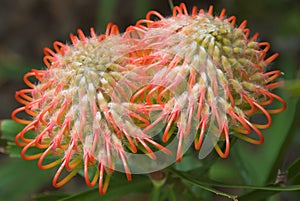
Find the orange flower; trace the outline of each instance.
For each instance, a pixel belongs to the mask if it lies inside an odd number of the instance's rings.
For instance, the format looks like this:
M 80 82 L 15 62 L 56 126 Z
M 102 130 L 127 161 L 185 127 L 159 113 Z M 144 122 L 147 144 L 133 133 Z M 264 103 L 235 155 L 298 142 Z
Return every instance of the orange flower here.
M 271 114 L 281 113 L 287 106 L 284 100 L 270 91 L 280 86 L 282 82 L 275 81 L 282 73 L 278 70 L 266 72 L 266 67 L 278 56 L 277 52 L 266 59 L 271 44 L 257 41 L 258 33 L 249 38 L 250 31 L 246 26 L 246 21 L 235 27 L 235 17 L 226 18 L 224 8 L 218 17 L 212 15 L 213 9 L 211 5 L 207 13 L 194 7 L 189 15 L 184 4 L 174 7 L 173 17 L 166 18 L 155 11 L 150 11 L 144 19 L 129 27 L 123 35 L 115 25 L 109 24 L 105 35 L 97 36 L 92 28 L 90 37 L 86 37 L 80 29 L 77 36 L 71 35 L 72 45 L 65 45 L 59 42 L 54 42 L 54 51 L 46 47 L 44 61 L 48 68 L 44 70 L 33 70 L 24 76 L 24 82 L 30 87 L 16 92 L 16 99 L 24 105 L 12 112 L 12 119 L 27 126 L 15 138 L 16 144 L 23 147 L 21 154 L 24 159 L 29 160 L 38 159 L 38 165 L 42 170 L 60 165 L 53 179 L 53 186 L 59 187 L 66 183 L 83 168 L 85 180 L 88 186 L 94 186 L 99 180 L 99 193 L 104 194 L 107 189 L 111 173 L 115 170 L 125 172 L 129 181 L 132 173 L 147 173 L 159 170 L 180 159 L 193 142 L 199 153 L 199 158 L 205 158 L 214 148 L 221 157 L 228 157 L 230 150 L 230 138 L 234 136 L 255 144 L 261 144 L 264 140 L 261 130 L 269 127 L 272 122 Z M 16 116 L 21 112 L 25 112 L 31 116 L 29 121 Z M 252 121 L 257 114 L 262 114 L 266 119 L 261 122 Z M 270 109 L 274 101 L 280 102 L 283 106 L 278 109 Z M 36 78 L 37 84 L 30 81 L 30 77 Z M 66 172 L 68 173 L 63 179 L 59 178 Z M 34 131 L 35 136 L 31 136 L 29 131 Z M 152 17 L 160 19 L 155 22 Z
M 266 58 L 267 53 L 270 48 L 270 43 L 257 41 L 258 33 L 249 38 L 250 30 L 246 28 L 247 20 L 243 21 L 239 26 L 235 26 L 236 17 L 226 18 L 224 8 L 218 16 L 213 16 L 213 7 L 210 6 L 208 12 L 193 7 L 191 15 L 183 4 L 174 8 L 172 17 L 166 18 L 155 11 L 150 11 L 143 20 L 138 21 L 135 26 L 128 27 L 126 35 L 136 38 L 136 48 L 145 53 L 143 62 L 133 59 L 131 62 L 146 70 L 153 77 L 150 82 L 142 87 L 132 96 L 131 101 L 140 103 L 144 102 L 148 106 L 152 104 L 161 104 L 163 109 L 155 114 L 155 120 L 143 130 L 146 132 L 157 125 L 164 123 L 165 127 L 162 139 L 166 143 L 172 136 L 176 135 L 178 139 L 177 160 L 180 161 L 190 138 L 195 138 L 194 143 L 200 158 L 204 158 L 214 148 L 223 159 L 229 155 L 230 147 L 230 136 L 234 136 L 255 144 L 263 144 L 264 138 L 260 130 L 267 128 L 272 124 L 271 114 L 280 113 L 286 108 L 285 100 L 269 91 L 280 86 L 282 82 L 274 80 L 282 74 L 279 70 L 266 72 L 266 67 L 277 57 L 278 52 Z M 266 117 L 264 123 L 254 123 L 250 118 L 258 113 L 262 114 Z M 278 109 L 264 109 L 275 101 L 279 101 L 283 106 Z M 257 138 L 250 137 L 250 133 L 257 133 Z M 219 144 L 223 142 L 225 149 L 223 152 Z M 159 19 L 155 21 L 150 18 Z M 179 130 L 174 133 L 174 129 Z
M 125 77 L 127 71 L 131 71 L 131 66 L 126 66 L 124 51 L 130 47 L 125 40 L 119 33 L 118 29 L 115 25 L 109 24 L 105 35 L 97 36 L 91 28 L 91 37 L 87 38 L 82 31 L 78 29 L 78 36 L 71 35 L 72 45 L 65 45 L 59 42 L 54 42 L 55 52 L 48 48 L 45 48 L 44 62 L 48 68 L 44 70 L 33 70 L 24 76 L 24 81 L 30 88 L 16 92 L 16 99 L 25 106 L 15 110 L 12 114 L 12 118 L 17 122 L 28 125 L 15 137 L 16 144 L 24 147 L 21 153 L 22 157 L 27 160 L 38 159 L 38 167 L 42 169 L 48 169 L 60 164 L 53 181 L 54 187 L 60 187 L 72 178 L 79 170 L 84 169 L 84 177 L 88 186 L 94 186 L 99 179 L 99 193 L 104 194 L 108 186 L 110 175 L 113 171 L 117 163 L 123 164 L 123 170 L 126 174 L 128 180 L 132 179 L 127 159 L 127 152 L 136 153 L 139 149 L 152 159 L 156 159 L 152 149 L 157 149 L 169 153 L 166 149 L 142 133 L 142 132 L 132 119 L 132 117 L 146 124 L 149 123 L 143 117 L 130 110 L 121 102 L 128 100 L 126 89 L 135 84 Z M 16 115 L 23 111 L 32 116 L 32 120 L 19 119 Z M 59 178 L 65 168 L 69 173 L 63 180 Z M 33 130 L 37 135 L 32 139 L 27 133 Z M 28 78 L 33 76 L 39 83 L 33 84 Z M 33 148 L 39 149 L 39 153 L 30 154 Z M 117 82 L 122 79 L 122 86 Z M 107 173 L 106 180 L 103 174 Z

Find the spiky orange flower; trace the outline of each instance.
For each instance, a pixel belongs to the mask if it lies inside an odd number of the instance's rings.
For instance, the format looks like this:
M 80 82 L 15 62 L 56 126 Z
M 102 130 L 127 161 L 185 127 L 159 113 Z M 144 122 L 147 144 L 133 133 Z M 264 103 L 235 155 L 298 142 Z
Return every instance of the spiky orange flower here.
M 135 26 L 128 27 L 126 34 L 130 37 L 136 38 L 136 48 L 144 51 L 144 61 L 134 59 L 130 62 L 140 65 L 140 69 L 145 68 L 152 77 L 149 83 L 139 89 L 131 98 L 132 102 L 143 102 L 147 105 L 159 104 L 163 106 L 160 114 L 156 111 L 155 120 L 143 130 L 146 132 L 163 121 L 165 125 L 162 141 L 166 142 L 175 134 L 178 139 L 177 160 L 180 161 L 183 154 L 187 139 L 193 137 L 196 149 L 200 150 L 199 157 L 203 158 L 214 148 L 223 159 L 228 156 L 230 148 L 230 136 L 234 136 L 255 144 L 263 144 L 264 138 L 260 130 L 268 127 L 272 124 L 271 114 L 280 113 L 285 109 L 286 105 L 284 100 L 270 91 L 283 83 L 274 81 L 282 74 L 279 70 L 267 72 L 266 67 L 278 56 L 278 52 L 266 58 L 270 46 L 269 42 L 257 42 L 258 33 L 249 38 L 250 30 L 246 28 L 247 20 L 243 21 L 239 26 L 235 25 L 236 18 L 234 16 L 226 18 L 224 8 L 218 16 L 213 16 L 213 7 L 210 6 L 208 12 L 193 7 L 191 14 L 189 14 L 185 5 L 181 4 L 174 8 L 172 17 L 166 18 L 155 11 L 150 11 L 144 19 L 137 22 Z M 265 122 L 253 122 L 251 117 L 259 113 L 264 115 Z M 278 109 L 264 108 L 272 104 L 274 100 L 279 101 L 283 106 Z M 225 149 L 223 152 L 220 145 L 223 141 Z M 252 133 L 256 133 L 258 137 L 250 137 Z M 157 18 L 156 22 L 150 18 Z M 174 133 L 174 129 L 179 130 Z
M 126 107 L 127 93 L 126 89 L 134 86 L 134 82 L 125 77 L 127 71 L 131 71 L 132 66 L 126 66 L 124 52 L 130 47 L 128 42 L 119 33 L 118 28 L 110 23 L 107 28 L 106 34 L 97 36 L 92 28 L 90 38 L 86 37 L 80 29 L 77 36 L 71 35 L 72 44 L 66 45 L 59 42 L 54 42 L 55 52 L 46 47 L 44 61 L 48 68 L 44 70 L 33 70 L 24 76 L 24 81 L 30 88 L 16 92 L 16 99 L 25 106 L 15 110 L 12 114 L 12 118 L 17 122 L 28 125 L 15 137 L 16 144 L 24 147 L 21 153 L 22 157 L 27 160 L 38 159 L 38 168 L 47 169 L 60 165 L 53 180 L 53 186 L 59 187 L 66 183 L 79 171 L 83 168 L 85 180 L 88 186 L 94 186 L 99 179 L 99 193 L 104 194 L 107 188 L 109 180 L 109 176 L 113 171 L 117 163 L 122 164 L 128 180 L 132 179 L 131 174 L 127 161 L 126 152 L 136 153 L 139 149 L 151 158 L 155 159 L 152 149 L 161 150 L 169 152 L 142 132 L 137 125 L 136 121 L 149 124 L 143 117 Z M 29 120 L 20 119 L 17 114 L 24 111 L 33 117 Z M 36 133 L 34 137 L 29 136 L 29 131 Z M 67 174 L 64 179 L 60 179 L 60 174 Z M 30 77 L 35 78 L 36 84 L 31 81 Z M 117 82 L 122 78 L 122 86 Z
M 161 169 L 180 159 L 193 142 L 199 153 L 199 158 L 204 158 L 214 148 L 223 159 L 229 155 L 231 135 L 254 144 L 261 144 L 264 140 L 261 130 L 269 127 L 272 122 L 271 114 L 282 112 L 286 106 L 284 100 L 270 91 L 280 86 L 282 82 L 275 81 L 282 73 L 278 70 L 267 72 L 266 67 L 278 56 L 277 52 L 266 59 L 270 44 L 266 42 L 257 42 L 258 33 L 249 38 L 250 33 L 245 21 L 235 27 L 235 17 L 225 18 L 225 10 L 218 16 L 213 16 L 213 6 L 206 12 L 194 7 L 190 16 L 184 4 L 174 7 L 173 17 L 165 18 L 156 11 L 150 11 L 145 19 L 138 21 L 136 25 L 128 28 L 124 34 L 120 34 L 116 26 L 109 23 L 106 34 L 97 36 L 92 28 L 90 37 L 86 37 L 80 29 L 77 36 L 71 35 L 72 45 L 65 45 L 59 42 L 54 42 L 55 52 L 46 47 L 44 61 L 48 69 L 42 70 L 33 70 L 24 76 L 24 82 L 31 88 L 21 90 L 16 93 L 16 99 L 25 106 L 15 110 L 11 115 L 14 120 L 27 126 L 15 137 L 16 144 L 23 147 L 21 154 L 23 158 L 29 160 L 38 159 L 38 165 L 42 170 L 60 165 L 53 180 L 53 185 L 58 188 L 71 179 L 82 168 L 87 185 L 92 186 L 99 180 L 99 191 L 102 195 L 107 189 L 111 172 L 117 170 L 125 172 L 129 181 L 132 173 L 147 173 Z M 31 116 L 30 120 L 25 120 L 18 117 L 20 112 L 25 112 Z M 270 109 L 274 101 L 280 102 L 283 106 L 278 109 Z M 254 122 L 254 117 L 258 114 L 264 115 L 264 120 Z M 153 135 L 161 137 L 165 147 L 159 144 L 161 140 Z M 145 164 L 145 155 L 152 161 Z M 32 76 L 37 83 L 32 83 Z M 152 17 L 160 19 L 155 22 Z M 66 174 L 63 180 L 61 174 Z M 34 131 L 34 137 L 30 131 Z

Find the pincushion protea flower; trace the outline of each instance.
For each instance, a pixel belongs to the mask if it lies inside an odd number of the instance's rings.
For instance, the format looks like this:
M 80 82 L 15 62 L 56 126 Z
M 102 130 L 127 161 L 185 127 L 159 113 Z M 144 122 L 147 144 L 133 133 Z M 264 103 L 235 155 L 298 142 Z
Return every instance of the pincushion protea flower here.
M 249 38 L 250 31 L 246 26 L 246 21 L 235 27 L 235 17 L 225 18 L 225 10 L 218 16 L 212 16 L 213 6 L 206 13 L 194 7 L 190 16 L 184 4 L 174 7 L 173 16 L 166 19 L 156 11 L 150 11 L 145 19 L 138 21 L 136 25 L 128 28 L 124 34 L 120 34 L 116 25 L 109 24 L 106 34 L 97 36 L 92 28 L 90 38 L 85 36 L 82 31 L 78 29 L 78 36 L 71 35 L 72 45 L 65 45 L 59 42 L 54 42 L 55 52 L 46 47 L 44 61 L 48 69 L 42 70 L 33 70 L 24 76 L 24 81 L 31 88 L 21 90 L 16 93 L 16 99 L 25 106 L 15 110 L 12 114 L 13 120 L 27 125 L 15 138 L 16 144 L 23 147 L 21 154 L 23 158 L 29 160 L 38 159 L 38 165 L 42 170 L 60 165 L 53 180 L 53 185 L 59 188 L 83 168 L 86 185 L 93 186 L 99 180 L 99 191 L 102 195 L 107 189 L 111 172 L 118 170 L 125 172 L 129 181 L 132 173 L 149 173 L 172 163 L 176 159 L 180 161 L 185 151 L 194 143 L 200 158 L 204 158 L 214 147 L 221 157 L 227 157 L 230 149 L 230 136 L 234 136 L 255 144 L 261 144 L 264 140 L 261 130 L 271 126 L 271 114 L 282 112 L 286 106 L 284 100 L 270 91 L 280 86 L 282 82 L 275 81 L 282 73 L 278 70 L 267 72 L 266 68 L 279 54 L 265 58 L 270 46 L 268 42 L 257 42 L 258 33 Z M 265 116 L 266 123 L 252 122 L 251 117 L 260 113 Z M 31 120 L 20 119 L 17 114 L 24 111 L 31 116 Z M 268 109 L 275 99 L 283 106 L 278 109 Z M 148 169 L 143 169 L 144 160 L 142 152 L 155 163 L 145 163 Z M 38 83 L 34 85 L 28 77 L 34 77 Z M 154 136 L 162 131 L 162 140 Z M 151 20 L 151 16 L 157 16 L 158 21 Z M 35 137 L 30 136 L 29 131 L 34 131 Z M 258 137 L 252 137 L 250 133 L 256 133 Z M 65 178 L 60 179 L 64 173 L 68 173 Z M 226 146 L 223 152 L 221 144 Z M 138 153 L 136 157 L 130 154 Z M 167 157 L 160 153 L 169 154 Z M 141 165 L 134 169 L 136 164 Z
M 282 74 L 279 70 L 267 72 L 266 67 L 278 56 L 278 52 L 266 58 L 270 46 L 269 42 L 257 42 L 258 34 L 249 37 L 250 31 L 246 26 L 247 20 L 243 21 L 239 26 L 235 25 L 236 18 L 234 16 L 226 18 L 224 8 L 218 16 L 213 16 L 213 9 L 212 5 L 207 12 L 194 6 L 190 15 L 185 5 L 181 4 L 174 8 L 172 17 L 165 18 L 156 11 L 150 11 L 145 19 L 138 21 L 136 25 L 128 28 L 127 35 L 136 39 L 136 47 L 146 52 L 143 62 L 134 59 L 130 62 L 140 65 L 139 69 L 144 68 L 152 77 L 149 83 L 140 88 L 131 98 L 132 102 L 143 102 L 147 105 L 156 104 L 161 104 L 163 109 L 155 116 L 155 120 L 143 130 L 146 132 L 162 122 L 166 125 L 162 139 L 166 143 L 174 134 L 178 138 L 177 161 L 181 160 L 188 138 L 194 137 L 195 149 L 200 150 L 199 157 L 203 158 L 214 148 L 220 156 L 224 158 L 228 156 L 230 148 L 230 136 L 234 136 L 255 144 L 263 144 L 264 138 L 260 130 L 270 127 L 272 120 L 270 114 L 281 113 L 287 105 L 284 100 L 270 91 L 283 84 L 274 80 Z M 259 113 L 265 115 L 265 122 L 252 122 L 251 117 Z M 274 100 L 279 101 L 283 106 L 278 109 L 264 109 L 275 101 Z M 219 143 L 225 142 L 225 149 L 223 152 Z M 258 137 L 252 137 L 251 133 L 256 133 Z M 159 20 L 156 21 L 151 19 L 153 17 Z M 174 133 L 174 129 L 179 130 Z
M 135 84 L 125 77 L 126 72 L 132 70 L 124 62 L 124 53 L 130 43 L 123 39 L 115 25 L 109 24 L 105 35 L 97 36 L 92 28 L 90 38 L 86 37 L 80 29 L 77 36 L 71 35 L 72 44 L 66 45 L 59 42 L 54 42 L 55 52 L 48 48 L 45 48 L 44 62 L 48 68 L 43 70 L 33 70 L 24 76 L 24 81 L 30 88 L 16 92 L 16 99 L 25 106 L 15 110 L 12 114 L 12 118 L 17 122 L 28 125 L 15 137 L 16 144 L 24 147 L 21 153 L 22 157 L 27 160 L 38 159 L 38 168 L 45 169 L 60 165 L 53 180 L 53 185 L 58 188 L 68 181 L 79 171 L 83 168 L 85 180 L 88 186 L 94 186 L 99 179 L 99 190 L 101 194 L 105 193 L 109 182 L 109 176 L 115 168 L 116 163 L 122 163 L 128 180 L 132 179 L 126 156 L 127 152 L 135 153 L 139 150 L 147 154 L 151 159 L 155 159 L 152 149 L 161 150 L 167 153 L 170 152 L 146 135 L 135 125 L 137 121 L 147 123 L 142 117 L 121 104 L 128 99 L 125 89 Z M 17 114 L 23 111 L 32 116 L 31 120 L 20 119 Z M 34 85 L 28 77 L 34 77 L 38 83 Z M 36 133 L 35 137 L 29 137 L 28 131 Z M 60 179 L 60 175 L 68 172 L 64 179 Z M 123 87 L 118 84 L 118 79 L 122 79 Z M 38 148 L 38 153 L 32 148 Z

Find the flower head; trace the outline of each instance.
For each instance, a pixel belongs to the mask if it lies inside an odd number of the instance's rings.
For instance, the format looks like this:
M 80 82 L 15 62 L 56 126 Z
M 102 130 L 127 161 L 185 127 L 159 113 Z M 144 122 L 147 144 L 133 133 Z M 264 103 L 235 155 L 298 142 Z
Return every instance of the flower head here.
M 235 25 L 236 18 L 234 16 L 226 18 L 224 8 L 218 16 L 213 16 L 213 6 L 209 7 L 208 13 L 193 6 L 191 15 L 183 4 L 174 8 L 172 17 L 165 18 L 156 11 L 150 11 L 145 19 L 138 21 L 136 25 L 128 28 L 127 33 L 131 36 L 136 36 L 138 48 L 143 49 L 149 52 L 144 57 L 144 62 L 140 63 L 152 77 L 148 84 L 142 87 L 131 98 L 132 103 L 144 101 L 146 105 L 161 104 L 163 109 L 155 116 L 155 120 L 143 130 L 149 130 L 156 125 L 162 122 L 165 124 L 162 140 L 166 143 L 174 134 L 178 139 L 177 160 L 180 161 L 191 135 L 194 140 L 195 147 L 199 152 L 199 157 L 204 158 L 214 148 L 223 159 L 228 156 L 230 148 L 230 136 L 234 136 L 255 144 L 263 144 L 264 138 L 260 130 L 270 127 L 272 120 L 270 114 L 282 112 L 286 106 L 284 100 L 270 91 L 283 83 L 275 82 L 276 78 L 282 74 L 279 70 L 266 72 L 267 65 L 277 57 L 278 52 L 266 58 L 267 53 L 270 48 L 270 43 L 257 41 L 258 33 L 249 38 L 250 30 L 246 27 L 247 21 L 243 21 L 239 26 Z M 251 117 L 259 113 L 265 115 L 265 122 L 253 122 Z M 283 106 L 278 109 L 266 109 L 265 106 L 271 105 L 274 100 L 279 101 Z M 221 145 L 222 141 L 225 148 L 222 152 Z M 159 20 L 151 20 L 152 16 Z M 139 63 L 139 61 L 132 60 L 133 63 Z M 256 133 L 257 137 L 253 137 L 252 133 Z M 174 133 L 174 126 L 178 131 Z
M 21 153 L 22 157 L 27 160 L 38 159 L 38 166 L 42 169 L 47 169 L 60 164 L 53 181 L 54 187 L 60 187 L 74 176 L 79 170 L 84 169 L 85 180 L 88 186 L 93 186 L 99 179 L 99 190 L 101 194 L 105 193 L 109 180 L 109 176 L 113 171 L 118 163 L 121 163 L 129 181 L 132 177 L 127 161 L 126 152 L 136 153 L 139 149 L 148 155 L 151 159 L 155 159 L 152 149 L 163 149 L 163 147 L 141 132 L 134 120 L 147 124 L 147 121 L 123 104 L 128 98 L 126 89 L 135 84 L 125 77 L 126 73 L 130 71 L 132 66 L 126 66 L 124 51 L 129 48 L 128 43 L 119 33 L 118 28 L 110 23 L 107 28 L 106 34 L 97 36 L 92 28 L 90 38 L 86 37 L 80 29 L 77 36 L 71 35 L 72 45 L 65 45 L 59 42 L 54 42 L 55 52 L 46 47 L 44 61 L 48 68 L 44 70 L 33 70 L 24 76 L 24 81 L 30 88 L 16 92 L 16 99 L 25 106 L 15 110 L 12 114 L 12 118 L 16 121 L 27 125 L 15 138 L 16 144 L 24 147 Z M 33 120 L 18 119 L 17 114 L 23 110 L 31 116 Z M 63 180 L 59 178 L 64 169 L 69 173 Z M 29 130 L 37 133 L 33 138 L 28 135 Z M 34 77 L 37 81 L 37 85 L 31 82 L 29 77 Z M 40 152 L 32 154 L 32 148 L 37 148 Z M 117 83 L 122 79 L 123 86 Z M 107 173 L 106 180 L 103 174 Z
M 277 57 L 277 53 L 266 58 L 270 46 L 269 42 L 257 42 L 258 33 L 249 38 L 250 32 L 244 20 L 239 26 L 235 26 L 235 17 L 225 18 L 225 9 L 217 16 L 212 16 L 213 6 L 206 12 L 194 7 L 190 15 L 184 4 L 174 7 L 173 17 L 166 18 L 155 11 L 150 11 L 144 19 L 129 27 L 124 34 L 120 34 L 116 26 L 109 23 L 106 34 L 97 36 L 92 28 L 90 37 L 86 37 L 80 29 L 77 36 L 71 35 L 72 44 L 66 45 L 54 41 L 54 51 L 46 47 L 44 61 L 48 69 L 33 70 L 24 76 L 24 81 L 30 87 L 16 92 L 16 99 L 24 105 L 12 112 L 12 119 L 27 126 L 15 137 L 16 144 L 23 147 L 21 154 L 23 158 L 29 160 L 38 159 L 38 165 L 42 170 L 60 165 L 53 179 L 53 186 L 58 187 L 63 185 L 83 168 L 87 186 L 93 186 L 99 180 L 99 191 L 102 195 L 107 189 L 111 173 L 116 170 L 125 172 L 129 181 L 132 173 L 147 173 L 159 170 L 182 158 L 184 153 L 192 143 L 199 152 L 199 158 L 205 158 L 214 148 L 223 159 L 229 155 L 231 135 L 254 144 L 261 144 L 264 140 L 261 130 L 269 127 L 272 122 L 271 114 L 282 112 L 286 106 L 284 100 L 270 91 L 280 86 L 282 82 L 275 81 L 282 73 L 278 70 L 266 72 L 267 66 Z M 19 112 L 25 112 L 31 116 L 31 120 L 25 120 L 18 117 Z M 265 117 L 263 122 L 254 122 L 253 117 L 257 114 L 261 114 Z M 270 109 L 274 101 L 280 102 L 283 106 L 278 109 Z M 30 77 L 36 78 L 36 85 L 31 81 Z M 67 173 L 63 180 L 61 175 Z M 160 20 L 152 20 L 153 16 Z M 35 131 L 33 137 L 30 131 Z

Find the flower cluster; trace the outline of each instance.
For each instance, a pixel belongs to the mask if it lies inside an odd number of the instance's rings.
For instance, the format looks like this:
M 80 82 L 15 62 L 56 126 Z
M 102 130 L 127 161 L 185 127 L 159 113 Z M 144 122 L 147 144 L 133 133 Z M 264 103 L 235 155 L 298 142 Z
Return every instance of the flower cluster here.
M 214 148 L 223 159 L 229 155 L 231 137 L 236 137 L 254 144 L 261 144 L 264 140 L 261 130 L 271 126 L 271 114 L 282 112 L 286 106 L 284 100 L 270 91 L 283 83 L 274 81 L 282 74 L 279 70 L 267 72 L 265 67 L 278 56 L 277 52 L 266 59 L 267 52 L 270 48 L 269 42 L 257 42 L 258 33 L 249 38 L 250 32 L 245 21 L 235 27 L 235 17 L 225 18 L 225 9 L 217 16 L 213 16 L 213 6 L 206 12 L 194 7 L 190 15 L 183 3 L 174 8 L 172 17 L 166 18 L 155 11 L 150 11 L 144 19 L 129 27 L 124 33 L 120 33 L 116 25 L 109 24 L 106 33 L 99 36 L 91 28 L 90 37 L 86 37 L 80 29 L 77 36 L 71 35 L 72 44 L 67 45 L 54 41 L 54 51 L 46 47 L 44 62 L 48 69 L 43 70 L 33 70 L 24 76 L 24 82 L 30 87 L 16 92 L 16 99 L 24 105 L 12 112 L 12 119 L 27 126 L 15 138 L 16 144 L 23 147 L 21 154 L 24 159 L 29 160 L 38 159 L 38 165 L 42 170 L 60 165 L 53 180 L 53 185 L 58 188 L 68 181 L 82 169 L 87 186 L 93 186 L 99 181 L 99 193 L 104 194 L 107 189 L 110 176 L 114 170 L 125 172 L 129 181 L 132 173 L 146 173 L 161 169 L 182 158 L 186 150 L 194 143 L 194 148 L 199 151 L 199 159 L 206 157 Z M 262 114 L 266 119 L 262 122 L 253 122 L 250 118 L 257 114 Z M 20 119 L 17 114 L 24 111 L 31 116 L 31 120 Z M 274 100 L 281 103 L 282 107 L 278 109 L 269 109 Z M 37 84 L 33 83 L 29 77 L 35 77 Z M 34 130 L 35 136 L 29 134 Z

